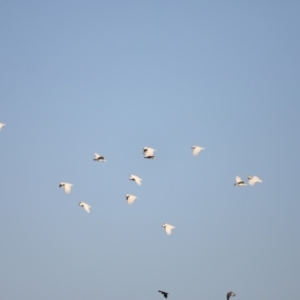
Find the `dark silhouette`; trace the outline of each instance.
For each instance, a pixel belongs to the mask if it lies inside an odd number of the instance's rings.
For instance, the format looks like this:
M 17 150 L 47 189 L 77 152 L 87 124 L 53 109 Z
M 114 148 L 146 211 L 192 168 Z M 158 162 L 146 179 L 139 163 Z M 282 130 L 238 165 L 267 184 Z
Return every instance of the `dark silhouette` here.
M 163 295 L 166 299 L 168 297 L 168 293 L 160 290 L 157 292 L 161 292 L 159 293 L 163 294 Z
M 232 295 L 233 298 L 236 294 L 233 292 L 231 291 L 227 293 L 227 300 L 229 300 Z

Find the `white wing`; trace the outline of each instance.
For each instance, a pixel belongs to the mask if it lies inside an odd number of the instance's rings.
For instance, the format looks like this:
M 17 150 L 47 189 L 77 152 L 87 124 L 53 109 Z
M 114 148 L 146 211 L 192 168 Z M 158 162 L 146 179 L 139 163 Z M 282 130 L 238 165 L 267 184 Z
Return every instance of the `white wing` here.
M 2 127 L 6 125 L 2 123 L 0 123 L 0 132 L 2 128 Z
M 135 175 L 131 175 L 130 178 L 131 179 L 133 179 L 138 185 L 142 185 L 141 184 L 142 179 Z
M 66 193 L 70 193 L 71 191 L 72 184 L 65 183 L 64 185 L 64 189 Z
M 83 202 L 79 202 L 81 203 L 79 205 L 84 208 L 86 212 L 90 213 L 90 211 L 91 205 L 90 207 L 87 203 Z
M 130 205 L 135 201 L 137 197 L 133 195 L 126 195 L 128 205 L 129 204 Z
M 138 185 L 142 185 L 141 184 L 142 179 L 138 177 L 136 177 L 135 180 Z
M 258 182 L 262 182 L 262 181 L 259 177 L 255 176 L 254 176 L 248 181 L 249 185 L 253 186 L 254 184 Z
M 88 205 L 86 204 L 83 206 L 85 210 L 89 213 L 90 213 L 90 208 L 92 208 Z
M 236 176 L 236 183 L 238 183 L 242 181 L 241 177 L 240 176 Z
M 170 235 L 173 228 L 176 228 L 174 226 L 167 224 L 166 225 L 165 229 L 168 236 L 169 235 Z
M 99 154 L 95 153 L 94 155 L 96 160 L 97 159 L 101 156 Z
M 154 156 L 154 153 L 155 149 L 149 148 L 148 147 L 146 153 L 145 151 L 145 156 Z
M 192 147 L 193 151 L 193 155 L 195 156 L 198 155 L 201 150 L 204 150 L 204 148 L 198 146 L 194 146 Z

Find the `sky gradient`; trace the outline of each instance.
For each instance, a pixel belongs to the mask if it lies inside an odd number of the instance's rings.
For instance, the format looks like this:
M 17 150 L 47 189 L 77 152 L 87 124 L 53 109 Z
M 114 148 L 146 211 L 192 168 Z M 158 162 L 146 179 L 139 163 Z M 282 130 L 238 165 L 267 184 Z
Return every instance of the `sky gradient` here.
M 1 249 L 0 298 L 7 300 L 99 299 L 162 300 L 158 290 L 168 291 L 170 300 L 199 299 L 225 300 L 227 291 L 236 292 L 235 300 L 263 299 L 268 300 L 296 299 L 299 294 L 300 245 L 299 234 L 300 223 L 299 180 L 300 76 L 299 1 L 156 1 L 4 1 L 0 2 L 0 32 L 1 36 L 0 69 L 0 122 L 5 124 L 0 133 Z M 262 184 L 238 188 L 233 186 L 236 174 L 246 180 L 247 175 L 257 175 L 263 180 Z M 156 160 L 143 159 L 143 146 L 156 148 Z M 74 184 L 70 194 L 65 194 L 58 186 L 62 181 Z M 129 193 L 139 197 L 132 206 L 128 206 L 124 196 Z M 176 226 L 169 237 L 161 226 L 164 222 Z M 141 187 L 129 180 L 130 173 L 143 178 Z M 206 148 L 196 157 L 192 156 L 192 144 Z M 81 201 L 91 204 L 91 214 L 87 213 L 77 204 Z M 95 152 L 104 156 L 107 162 L 99 163 L 92 161 Z

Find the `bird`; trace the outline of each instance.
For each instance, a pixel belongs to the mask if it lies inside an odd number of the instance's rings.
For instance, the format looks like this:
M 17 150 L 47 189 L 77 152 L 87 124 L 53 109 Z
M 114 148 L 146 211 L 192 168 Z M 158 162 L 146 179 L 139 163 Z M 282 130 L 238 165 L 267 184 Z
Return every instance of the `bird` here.
M 59 185 L 60 189 L 61 187 L 65 187 L 64 188 L 65 193 L 70 193 L 71 191 L 71 187 L 74 185 L 70 183 L 61 182 Z
M 227 293 L 227 300 L 229 300 L 232 295 L 234 297 L 236 294 L 233 292 L 231 291 Z
M 260 182 L 258 183 L 260 183 L 263 181 L 257 176 L 248 176 L 248 184 L 252 186 L 256 183 Z
M 129 181 L 130 180 L 135 181 L 138 185 L 142 185 L 141 184 L 142 179 L 135 175 L 130 175 Z
M 100 155 L 96 153 L 93 155 L 95 156 L 94 161 L 103 162 L 105 162 L 106 161 L 103 156 Z
M 2 127 L 6 126 L 6 124 L 0 123 L 0 132 L 2 128 Z
M 193 155 L 196 156 L 198 155 L 201 150 L 204 150 L 204 148 L 199 146 L 193 146 L 191 147 L 193 150 Z
M 174 226 L 166 223 L 164 223 L 163 225 L 162 223 L 162 228 L 163 226 L 165 230 L 168 236 L 169 234 L 170 236 L 172 229 L 176 228 Z
M 156 151 L 155 149 L 147 147 L 144 147 L 143 150 L 144 158 L 150 159 L 154 159 L 155 158 L 154 153 L 154 151 Z
M 245 184 L 243 180 L 238 176 L 236 176 L 236 184 L 235 182 L 234 186 L 245 186 L 248 184 Z
M 162 294 L 165 298 L 167 298 L 169 293 L 159 290 L 157 291 Z
M 130 205 L 134 203 L 133 202 L 137 199 L 139 199 L 135 196 L 130 194 L 126 194 L 126 197 L 125 195 L 128 204 Z
M 87 204 L 88 203 L 83 202 L 79 202 L 79 206 L 83 207 L 84 208 L 86 212 L 90 213 L 90 208 L 92 207 Z

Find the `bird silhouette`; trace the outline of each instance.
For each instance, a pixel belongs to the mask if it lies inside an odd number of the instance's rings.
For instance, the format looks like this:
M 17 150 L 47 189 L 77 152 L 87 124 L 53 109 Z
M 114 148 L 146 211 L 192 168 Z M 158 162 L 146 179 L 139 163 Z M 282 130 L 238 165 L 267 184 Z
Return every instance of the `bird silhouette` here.
M 168 293 L 160 290 L 157 292 L 161 293 L 166 299 L 168 297 Z
M 234 297 L 236 294 L 233 292 L 231 291 L 227 293 L 227 300 L 229 300 L 232 295 Z

